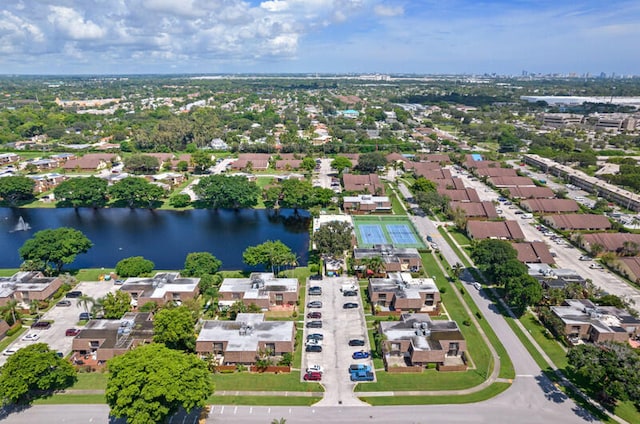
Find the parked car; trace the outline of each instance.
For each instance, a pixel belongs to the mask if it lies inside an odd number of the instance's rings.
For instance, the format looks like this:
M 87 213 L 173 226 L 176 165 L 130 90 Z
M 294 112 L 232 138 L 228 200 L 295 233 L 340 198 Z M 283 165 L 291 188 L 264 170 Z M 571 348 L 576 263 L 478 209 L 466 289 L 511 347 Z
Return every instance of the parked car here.
M 365 346 L 365 340 L 361 339 L 351 339 L 348 344 L 350 345 L 348 346 Z
M 307 318 L 318 319 L 322 318 L 322 316 L 321 312 L 311 312 L 307 314 Z
M 312 301 L 307 304 L 308 309 L 309 308 L 322 308 L 323 304 L 322 305 L 322 301 Z
M 322 374 L 318 372 L 308 372 L 303 377 L 305 381 L 321 381 L 322 377 Z
M 321 365 L 315 364 L 309 366 L 306 371 L 308 373 L 312 372 L 316 372 L 322 374 L 323 372 L 323 368 Z
M 35 321 L 31 326 L 32 329 L 49 329 L 51 326 L 51 322 L 45 321 Z
M 80 330 L 81 329 L 71 328 L 70 328 L 65 331 L 65 336 L 75 336 L 79 334 Z
M 583 255 L 579 257 L 579 260 L 582 261 L 590 261 L 592 258 L 591 257 L 586 255 Z
M 83 295 L 81 291 L 70 291 L 64 296 L 67 298 L 77 298 Z
M 594 269 L 603 269 L 603 266 L 601 264 L 597 263 L 593 263 L 589 265 L 589 268 Z
M 314 339 L 307 339 L 305 343 L 305 346 L 313 345 L 317 345 L 321 346 L 322 344 L 322 340 Z
M 306 323 L 306 327 L 309 328 L 322 328 L 322 321 L 318 320 L 313 320 L 315 321 L 310 321 Z
M 356 372 L 352 372 L 350 376 L 350 380 L 356 382 L 369 381 L 373 381 L 374 379 L 374 375 L 372 372 L 362 371 L 358 371 Z
M 343 292 L 343 296 L 357 296 L 357 291 L 349 290 Z
M 307 335 L 307 340 L 314 339 L 318 340 L 322 340 L 324 339 L 323 334 L 317 333 L 312 333 Z
M 349 303 L 345 303 L 343 306 L 344 309 L 351 309 L 358 308 L 358 304 L 353 302 L 347 302 Z
M 305 347 L 305 351 L 308 352 L 312 352 L 317 353 L 322 352 L 322 346 L 318 345 L 308 345 Z
M 363 350 L 355 352 L 354 352 L 352 356 L 353 359 L 366 359 L 370 357 L 370 353 Z
M 482 286 L 479 284 L 481 283 L 475 282 L 474 281 L 473 286 L 474 288 L 478 290 L 481 290 Z
M 40 336 L 39 335 L 35 333 L 31 333 L 24 336 L 22 338 L 23 341 L 35 341 L 39 340 Z
M 10 356 L 16 353 L 18 349 L 8 348 L 3 351 L 3 355 L 6 356 Z
M 322 293 L 322 288 L 318 286 L 313 286 L 309 288 L 309 295 L 321 295 Z
M 371 371 L 371 367 L 369 365 L 365 364 L 351 364 L 349 368 L 349 372 L 351 373 L 359 371 Z
M 121 279 L 116 279 L 115 281 L 114 279 L 114 284 L 117 285 L 123 285 L 125 280 Z
M 432 236 L 428 235 L 427 235 L 426 239 L 429 243 L 433 242 L 433 240 Z
M 62 300 L 58 302 L 57 301 L 56 305 L 62 307 L 66 307 L 71 306 L 71 301 L 67 300 Z
M 79 320 L 82 321 L 87 321 L 91 319 L 90 313 L 86 312 L 83 312 L 79 314 Z

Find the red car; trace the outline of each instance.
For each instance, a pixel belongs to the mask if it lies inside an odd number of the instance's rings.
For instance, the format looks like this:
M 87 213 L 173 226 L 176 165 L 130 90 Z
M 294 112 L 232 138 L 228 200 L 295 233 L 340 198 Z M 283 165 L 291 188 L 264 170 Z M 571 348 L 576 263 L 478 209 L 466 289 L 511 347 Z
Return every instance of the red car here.
M 309 372 L 304 375 L 304 380 L 307 381 L 321 381 L 322 377 L 322 374 L 319 372 L 315 372 L 311 371 L 313 372 Z
M 67 329 L 65 333 L 65 336 L 74 336 L 78 335 L 80 331 L 79 329 L 71 328 L 69 329 Z
M 321 319 L 322 317 L 322 316 L 321 312 L 311 312 L 307 314 L 307 318 L 316 319 Z

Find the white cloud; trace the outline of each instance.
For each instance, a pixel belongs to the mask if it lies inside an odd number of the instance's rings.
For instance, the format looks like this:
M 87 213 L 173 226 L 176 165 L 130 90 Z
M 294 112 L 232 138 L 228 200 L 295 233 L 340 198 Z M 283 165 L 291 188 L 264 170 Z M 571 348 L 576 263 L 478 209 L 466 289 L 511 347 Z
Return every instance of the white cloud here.
M 51 13 L 49 17 L 49 22 L 53 24 L 56 28 L 65 33 L 72 39 L 77 40 L 93 40 L 101 38 L 106 34 L 105 30 L 90 20 L 86 20 L 75 10 L 71 8 L 58 6 L 50 6 L 49 8 Z
M 392 17 L 399 16 L 404 14 L 404 10 L 403 6 L 389 6 L 381 4 L 374 6 L 374 13 L 379 16 L 386 17 Z
M 285 11 L 289 9 L 289 3 L 285 0 L 275 0 L 271 1 L 267 1 L 260 3 L 260 7 L 271 12 L 280 12 Z

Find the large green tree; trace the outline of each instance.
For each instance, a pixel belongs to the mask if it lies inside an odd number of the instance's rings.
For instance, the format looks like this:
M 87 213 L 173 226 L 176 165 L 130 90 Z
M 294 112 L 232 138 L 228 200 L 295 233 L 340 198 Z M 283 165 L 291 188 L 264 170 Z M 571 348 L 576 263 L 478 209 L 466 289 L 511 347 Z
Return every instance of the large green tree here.
M 139 206 L 150 208 L 157 207 L 160 203 L 160 201 L 166 192 L 160 187 L 152 183 L 141 177 L 126 177 L 113 185 L 109 189 L 109 195 L 116 201 L 124 202 L 131 208 Z
M 235 176 L 213 175 L 203 177 L 194 188 L 194 192 L 200 199 L 200 200 L 213 209 L 224 208 L 235 209 L 256 207 L 260 191 L 259 187 L 253 182 L 242 176 Z
M 176 307 L 166 307 L 161 309 L 154 317 L 154 334 L 153 338 L 154 342 L 165 344 L 168 348 L 190 352 L 194 350 L 196 341 L 195 328 L 196 318 L 190 309 L 185 306 L 180 306 Z
M 194 172 L 198 174 L 204 173 L 207 169 L 213 165 L 212 156 L 210 152 L 208 152 L 201 150 L 199 150 L 191 154 L 191 160 L 194 166 Z
M 609 405 L 613 405 L 618 401 L 632 401 L 636 407 L 640 406 L 640 368 L 638 364 L 640 360 L 640 354 L 626 343 L 606 342 L 602 344 L 584 344 L 571 348 L 567 354 L 569 365 L 577 375 L 587 382 L 599 400 Z
M 128 292 L 119 290 L 114 293 L 109 293 L 100 300 L 102 310 L 106 319 L 120 319 L 126 313 L 131 311 L 131 297 Z
M 58 356 L 55 351 L 50 350 L 46 343 L 36 343 L 20 349 L 13 355 L 7 358 L 6 362 L 0 369 L 0 397 L 3 405 L 10 404 L 28 404 L 37 398 L 49 396 L 54 392 L 71 386 L 76 381 L 76 372 L 70 362 Z
M 88 207 L 99 208 L 105 206 L 107 202 L 107 181 L 103 179 L 92 176 L 85 178 L 72 178 L 62 182 L 54 190 L 55 197 L 58 201 L 58 205 L 62 207 L 72 207 L 76 208 L 83 207 Z
M 33 179 L 22 176 L 10 176 L 8 177 L 0 178 L 0 196 L 11 208 L 23 202 L 34 199 L 34 191 L 35 183 Z
M 297 259 L 295 255 L 288 246 L 278 240 L 279 241 L 268 241 L 256 246 L 249 246 L 243 253 L 243 260 L 247 265 L 252 266 L 262 265 L 266 268 L 270 268 L 272 272 L 276 273 L 283 267 L 295 265 Z
M 202 407 L 215 388 L 205 362 L 193 355 L 170 349 L 162 345 L 156 343 L 138 347 L 120 356 L 115 357 L 108 361 L 109 376 L 106 389 L 106 399 L 113 416 L 126 419 L 128 424 L 143 424 L 164 422 L 181 407 L 188 411 Z
M 351 169 L 353 166 L 352 162 L 346 157 L 342 156 L 337 156 L 331 163 L 331 168 L 337 170 L 340 174 L 346 169 Z
M 481 271 L 491 280 L 495 281 L 497 277 L 497 268 L 502 264 L 504 264 L 511 260 L 517 259 L 517 251 L 513 248 L 509 242 L 503 240 L 491 239 L 485 239 L 478 242 L 472 249 L 471 254 L 471 258 Z
M 364 173 L 375 173 L 379 167 L 384 167 L 387 163 L 385 155 L 381 152 L 371 152 L 362 154 L 358 159 L 358 163 L 356 169 Z
M 160 169 L 160 165 L 159 160 L 155 157 L 147 155 L 139 154 L 135 154 L 124 159 L 124 167 L 126 170 L 135 174 L 155 174 Z
M 52 266 L 55 271 L 59 273 L 64 265 L 73 262 L 78 254 L 86 253 L 94 244 L 81 232 L 72 228 L 61 227 L 56 229 L 47 229 L 36 232 L 33 237 L 25 242 L 19 250 L 19 254 L 24 261 L 32 261 L 41 263 L 44 271 L 47 266 Z
M 348 251 L 351 247 L 353 226 L 343 221 L 331 221 L 320 226 L 317 231 L 313 233 L 313 238 L 316 248 L 320 255 L 334 257 L 342 257 L 345 251 Z
M 154 269 L 155 265 L 151 260 L 148 260 L 141 256 L 136 256 L 134 257 L 124 258 L 117 263 L 115 269 L 116 273 L 121 277 L 137 277 L 146 274 L 150 273 Z
M 521 313 L 525 311 L 528 306 L 537 305 L 542 299 L 542 287 L 540 282 L 531 276 L 525 274 L 520 276 L 511 278 L 505 282 L 505 296 L 509 305 L 516 308 L 517 311 Z
M 185 260 L 184 269 L 181 274 L 188 277 L 202 277 L 209 274 L 214 274 L 218 271 L 222 264 L 222 262 L 209 252 L 193 252 L 188 254 Z

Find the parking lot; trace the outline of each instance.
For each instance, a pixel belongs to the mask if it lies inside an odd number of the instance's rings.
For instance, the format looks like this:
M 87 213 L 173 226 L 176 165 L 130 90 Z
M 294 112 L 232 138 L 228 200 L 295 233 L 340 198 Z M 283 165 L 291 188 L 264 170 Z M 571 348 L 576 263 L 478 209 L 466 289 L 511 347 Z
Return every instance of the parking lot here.
M 54 306 L 42 316 L 41 320 L 48 321 L 54 321 L 49 329 L 30 329 L 7 348 L 15 350 L 25 347 L 36 342 L 40 342 L 47 343 L 51 349 L 62 353 L 66 356 L 71 350 L 72 341 L 73 337 L 65 336 L 66 330 L 70 328 L 83 328 L 78 325 L 79 314 L 85 311 L 76 298 L 68 299 L 62 298 L 71 302 L 71 306 Z M 105 296 L 109 292 L 114 292 L 116 288 L 112 281 L 104 282 L 86 282 L 80 283 L 72 290 L 77 290 L 95 299 Z M 35 341 L 30 341 L 22 340 L 27 334 L 36 334 L 40 337 Z M 0 354 L 0 366 L 5 363 L 7 356 Z
M 370 352 L 370 343 L 367 336 L 366 327 L 359 290 L 357 296 L 344 296 L 340 289 L 345 285 L 357 285 L 357 281 L 352 277 L 326 277 L 321 281 L 313 280 L 309 281 L 307 288 L 319 285 L 322 289 L 322 295 L 309 295 L 307 290 L 305 304 L 314 301 L 322 301 L 322 308 L 305 308 L 305 326 L 303 342 L 307 340 L 307 335 L 314 333 L 323 334 L 322 347 L 322 352 L 305 352 L 303 347 L 302 369 L 306 369 L 312 365 L 320 365 L 324 371 L 321 382 L 325 388 L 325 395 L 323 399 L 318 405 L 359 405 L 363 403 L 352 394 L 355 383 L 350 381 L 349 366 L 354 363 L 366 364 L 372 367 L 371 358 L 352 360 L 352 353 L 362 350 Z M 322 313 L 322 328 L 307 328 L 306 324 L 317 319 L 306 318 L 307 314 L 318 311 Z M 349 346 L 350 339 L 362 339 L 366 342 L 364 347 Z M 345 309 L 344 304 L 350 302 L 357 303 L 357 308 Z

